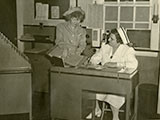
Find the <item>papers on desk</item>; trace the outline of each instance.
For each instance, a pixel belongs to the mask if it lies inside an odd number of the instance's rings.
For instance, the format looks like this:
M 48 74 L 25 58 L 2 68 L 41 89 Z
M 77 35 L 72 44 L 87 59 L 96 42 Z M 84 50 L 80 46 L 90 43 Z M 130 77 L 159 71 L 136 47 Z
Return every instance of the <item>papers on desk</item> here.
M 85 60 L 85 57 L 81 55 L 70 55 L 69 57 L 68 55 L 66 59 L 64 59 L 64 62 L 68 64 L 68 65 L 75 66 L 80 66 L 81 63 L 82 65 L 84 58 Z
M 133 68 L 129 68 L 115 67 L 114 68 L 108 67 L 103 67 L 102 65 L 98 65 L 88 64 L 88 66 L 87 64 L 85 68 L 90 69 L 104 71 L 109 72 L 120 73 L 124 74 L 123 73 L 127 74 L 131 74 L 137 70 Z
M 118 72 L 123 68 L 115 67 L 114 68 L 108 67 L 104 67 L 101 65 L 96 65 L 90 64 L 86 66 L 88 69 L 92 69 L 104 71 L 114 72 Z

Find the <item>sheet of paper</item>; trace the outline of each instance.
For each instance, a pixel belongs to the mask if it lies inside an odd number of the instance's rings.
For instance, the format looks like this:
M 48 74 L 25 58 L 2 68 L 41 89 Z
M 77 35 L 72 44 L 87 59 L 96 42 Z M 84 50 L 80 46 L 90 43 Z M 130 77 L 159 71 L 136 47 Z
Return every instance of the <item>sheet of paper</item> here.
M 51 57 L 55 56 L 56 57 L 60 57 L 58 58 L 62 57 L 63 53 L 63 50 L 58 47 L 53 47 L 48 53 L 49 56 Z
M 84 56 L 78 55 L 72 55 L 68 56 L 64 61 L 66 61 L 64 62 L 72 66 L 76 66 L 83 60 Z

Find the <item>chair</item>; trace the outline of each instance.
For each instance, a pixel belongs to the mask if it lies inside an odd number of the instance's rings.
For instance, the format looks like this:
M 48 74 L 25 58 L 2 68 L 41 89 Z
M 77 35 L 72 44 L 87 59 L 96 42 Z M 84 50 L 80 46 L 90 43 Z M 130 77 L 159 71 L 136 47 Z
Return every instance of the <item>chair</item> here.
M 104 116 L 104 113 L 110 111 L 111 112 L 112 111 L 109 105 L 110 104 L 108 104 L 105 102 L 103 102 L 102 105 L 102 112 L 100 120 L 103 120 Z M 120 109 L 119 112 L 126 112 L 122 109 Z
M 93 114 L 92 119 L 93 120 L 95 120 L 95 108 L 96 104 L 95 99 L 95 94 L 92 92 L 88 90 L 83 90 L 82 95 L 82 118 L 86 118 L 87 114 L 88 116 L 88 111 L 89 113 L 92 112 L 92 116 Z

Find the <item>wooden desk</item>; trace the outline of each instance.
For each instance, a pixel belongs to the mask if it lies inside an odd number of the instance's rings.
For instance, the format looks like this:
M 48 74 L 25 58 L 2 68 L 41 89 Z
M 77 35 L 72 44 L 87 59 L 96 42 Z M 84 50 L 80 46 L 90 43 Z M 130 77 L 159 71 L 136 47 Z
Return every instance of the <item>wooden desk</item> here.
M 124 95 L 126 98 L 126 120 L 130 120 L 132 116 L 129 115 L 130 111 L 130 99 L 133 94 L 132 94 L 138 84 L 139 80 L 138 79 L 138 71 L 129 70 L 124 72 L 125 73 L 118 73 L 114 71 L 103 71 L 80 68 L 76 69 L 72 68 L 52 67 L 50 71 L 51 79 L 50 77 L 51 103 L 51 114 L 52 120 L 57 118 L 57 119 L 78 120 L 82 119 L 81 118 L 82 110 L 81 108 L 82 104 L 82 92 L 83 90 L 87 90 L 106 93 L 111 93 L 115 94 Z M 136 108 L 137 102 L 136 101 L 138 100 L 135 100 L 135 108 Z M 135 116 L 136 114 L 136 109 L 135 109 L 134 113 Z

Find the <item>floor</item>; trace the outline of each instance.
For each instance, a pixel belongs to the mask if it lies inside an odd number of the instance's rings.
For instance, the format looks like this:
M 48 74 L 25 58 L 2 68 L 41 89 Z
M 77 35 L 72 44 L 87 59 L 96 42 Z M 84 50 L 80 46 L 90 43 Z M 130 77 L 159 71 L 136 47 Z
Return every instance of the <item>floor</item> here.
M 32 65 L 34 73 L 33 74 L 33 85 L 32 102 L 33 102 L 32 111 L 33 119 L 31 120 L 51 120 L 50 113 L 50 104 L 49 87 L 49 77 L 48 70 L 50 66 L 49 60 L 45 59 L 44 55 L 34 55 L 30 54 L 28 55 L 31 60 Z M 145 112 L 143 112 L 143 106 L 145 107 L 145 105 L 142 105 L 140 107 L 139 105 L 138 116 L 138 120 L 160 120 L 160 115 L 158 115 L 154 113 L 149 114 L 147 114 L 151 112 L 148 110 Z M 0 120 L 29 120 L 28 115 L 29 114 L 21 114 L 17 115 L 0 115 Z M 105 113 L 104 120 L 112 120 L 112 115 L 110 111 L 109 113 Z M 151 109 L 157 109 L 155 108 L 148 108 Z M 99 120 L 99 118 L 96 118 L 96 120 Z M 152 103 L 154 101 L 153 99 Z M 121 116 L 123 116 L 122 114 Z
M 49 108 L 50 104 L 49 93 L 41 92 L 34 92 L 33 95 L 33 105 L 32 110 L 33 114 L 32 112 L 33 116 L 33 120 L 51 120 L 50 115 L 50 106 Z
M 49 88 L 49 73 L 48 71 L 51 66 L 50 62 L 46 58 L 44 54 L 27 54 L 27 55 L 30 59 L 32 65 L 33 71 L 33 80 L 32 84 L 33 84 L 32 88 L 33 90 L 32 99 L 33 105 L 32 110 L 33 120 L 51 120 L 50 113 L 50 105 Z

